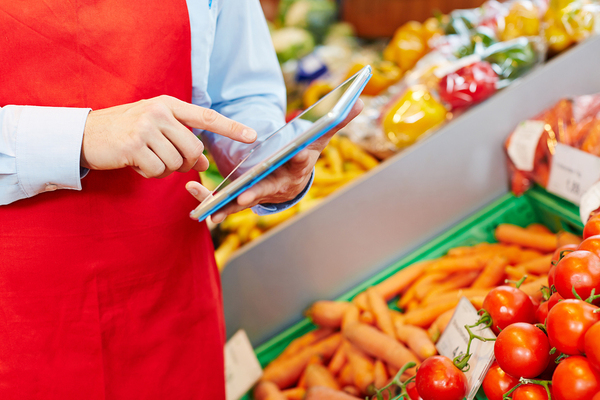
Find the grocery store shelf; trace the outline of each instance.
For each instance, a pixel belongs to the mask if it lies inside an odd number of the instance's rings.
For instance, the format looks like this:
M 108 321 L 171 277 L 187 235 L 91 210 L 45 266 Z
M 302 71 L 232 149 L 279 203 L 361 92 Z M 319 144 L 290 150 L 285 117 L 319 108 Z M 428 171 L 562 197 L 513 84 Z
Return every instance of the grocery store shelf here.
M 223 271 L 222 278 L 225 312 L 228 336 L 243 327 L 254 344 L 262 342 L 300 319 L 302 310 L 317 299 L 334 298 L 377 272 L 454 224 L 507 192 L 507 177 L 502 143 L 519 121 L 536 115 L 562 97 L 600 91 L 600 38 L 596 37 L 581 44 L 534 71 L 524 78 L 480 105 L 475 107 L 442 128 L 438 132 L 385 162 L 362 179 L 342 189 L 314 209 L 279 228 L 237 254 Z

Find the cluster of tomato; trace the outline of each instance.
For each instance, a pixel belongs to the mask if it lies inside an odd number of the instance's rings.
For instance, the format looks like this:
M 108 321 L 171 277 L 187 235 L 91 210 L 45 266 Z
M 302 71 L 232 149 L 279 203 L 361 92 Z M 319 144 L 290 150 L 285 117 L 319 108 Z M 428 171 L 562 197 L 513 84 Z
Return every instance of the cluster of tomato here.
M 595 296 L 600 290 L 600 213 L 590 219 L 584 228 L 584 241 L 578 245 L 567 245 L 556 250 L 553 259 L 553 266 L 549 273 L 549 299 L 538 306 L 527 295 L 516 288 L 505 286 L 490 291 L 492 303 L 484 304 L 484 308 L 490 315 L 493 322 L 492 327 L 498 335 L 494 348 L 496 360 L 483 382 L 484 391 L 489 400 L 498 400 L 509 396 L 514 400 L 545 400 L 550 398 L 560 400 L 600 400 L 600 308 L 600 296 Z
M 548 291 L 545 295 L 546 301 L 540 304 L 517 287 L 505 285 L 494 288 L 488 294 L 483 303 L 481 323 L 486 322 L 497 336 L 494 348 L 496 360 L 488 372 L 483 382 L 483 388 L 488 400 L 500 400 L 510 398 L 514 400 L 600 400 L 600 307 L 600 267 L 600 213 L 590 218 L 584 229 L 584 240 L 578 245 L 568 245 L 558 248 L 554 254 L 548 278 Z M 457 357 L 454 361 L 440 355 L 426 359 L 418 368 L 415 380 L 406 386 L 406 396 L 412 400 L 425 400 L 436 399 L 459 400 L 464 398 L 468 390 L 467 379 Z

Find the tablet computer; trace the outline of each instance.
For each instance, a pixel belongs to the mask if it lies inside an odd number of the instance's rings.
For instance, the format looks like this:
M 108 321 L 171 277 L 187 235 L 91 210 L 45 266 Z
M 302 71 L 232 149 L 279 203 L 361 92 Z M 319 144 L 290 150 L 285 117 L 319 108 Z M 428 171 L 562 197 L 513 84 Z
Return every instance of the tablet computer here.
M 254 185 L 306 147 L 335 127 L 345 119 L 371 76 L 371 66 L 366 66 L 288 123 L 251 148 L 247 155 L 242 159 L 232 171 L 204 201 L 194 210 L 190 214 L 192 218 L 202 221 L 226 205 L 244 191 Z

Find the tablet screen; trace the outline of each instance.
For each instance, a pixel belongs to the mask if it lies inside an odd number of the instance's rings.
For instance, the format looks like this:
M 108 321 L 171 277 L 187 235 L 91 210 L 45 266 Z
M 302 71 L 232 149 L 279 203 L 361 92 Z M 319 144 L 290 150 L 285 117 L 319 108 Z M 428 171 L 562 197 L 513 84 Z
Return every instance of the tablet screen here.
M 335 106 L 343 95 L 348 89 L 356 78 L 355 76 L 333 90 L 316 103 L 294 119 L 276 131 L 269 135 L 259 143 L 257 143 L 232 171 L 218 186 L 212 193 L 215 194 L 222 190 L 242 175 L 282 150 L 310 128 L 314 124 L 333 110 Z

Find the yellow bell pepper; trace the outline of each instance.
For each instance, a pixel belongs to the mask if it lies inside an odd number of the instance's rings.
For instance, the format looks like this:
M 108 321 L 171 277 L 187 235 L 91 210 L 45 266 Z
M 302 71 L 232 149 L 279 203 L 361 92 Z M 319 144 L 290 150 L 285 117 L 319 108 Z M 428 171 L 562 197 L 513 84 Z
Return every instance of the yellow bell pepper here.
M 399 148 L 403 148 L 415 142 L 421 135 L 440 124 L 446 119 L 447 110 L 442 104 L 431 95 L 425 86 L 421 85 L 417 85 L 408 89 L 394 104 L 385 115 L 382 123 L 384 132 L 389 139 Z
M 501 32 L 500 37 L 503 42 L 523 36 L 538 36 L 540 29 L 540 21 L 538 15 L 539 10 L 532 4 L 528 2 L 514 2 L 504 20 L 504 30 Z
M 402 72 L 394 63 L 387 61 L 383 61 L 381 62 L 372 64 L 372 76 L 363 90 L 362 94 L 372 96 L 378 95 L 393 84 L 399 81 L 402 76 Z M 350 77 L 363 68 L 367 64 L 361 63 L 355 63 L 350 69 L 346 75 L 346 79 Z
M 427 53 L 427 46 L 422 34 L 423 29 L 421 24 L 415 21 L 410 21 L 402 26 L 395 32 L 394 36 L 383 52 L 383 56 L 384 60 L 391 61 L 395 63 L 399 66 L 402 71 L 407 71 L 413 68 L 419 59 Z
M 583 0 L 551 0 L 547 11 L 544 17 L 545 28 L 545 36 L 548 42 L 550 51 L 556 53 L 560 52 L 568 47 L 572 44 L 580 41 L 588 37 L 593 33 L 595 18 L 593 11 L 590 10 L 588 1 Z
M 429 47 L 429 40 L 435 37 L 444 35 L 443 27 L 441 25 L 439 19 L 435 17 L 431 17 L 424 22 L 422 26 L 421 35 L 425 44 Z

